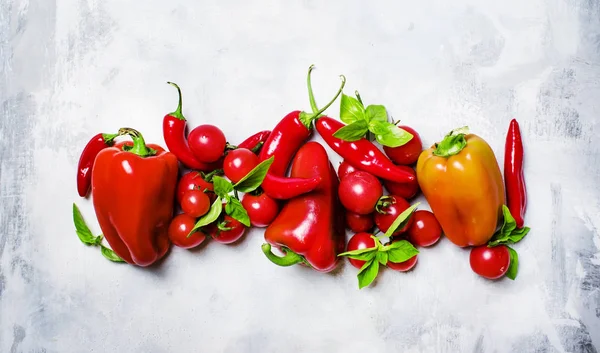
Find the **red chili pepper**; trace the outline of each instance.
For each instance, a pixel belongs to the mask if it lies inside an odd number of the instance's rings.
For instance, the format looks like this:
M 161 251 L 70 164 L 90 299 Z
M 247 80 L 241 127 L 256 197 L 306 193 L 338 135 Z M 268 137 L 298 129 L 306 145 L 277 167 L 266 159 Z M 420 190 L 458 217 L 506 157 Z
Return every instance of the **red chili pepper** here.
M 523 170 L 523 156 L 524 154 L 522 140 L 519 125 L 516 119 L 512 119 L 510 123 L 506 138 L 504 162 L 504 170 L 505 186 L 507 195 L 507 205 L 516 222 L 517 228 L 522 228 L 524 224 L 524 217 L 527 201 L 526 189 Z
M 266 228 L 264 236 L 267 243 L 263 244 L 262 249 L 267 258 L 279 266 L 289 266 L 300 263 L 304 263 L 321 272 L 328 272 L 334 269 L 338 262 L 338 254 L 344 250 L 345 242 L 345 234 L 343 212 L 337 194 L 339 183 L 334 167 L 329 160 L 325 148 L 316 141 L 306 142 L 298 151 L 291 166 L 291 176 L 299 178 L 311 178 L 315 176 L 320 176 L 322 180 L 315 190 L 292 199 L 286 203 L 274 221 Z M 271 252 L 271 246 L 275 246 L 284 252 L 286 256 L 280 257 Z
M 257 133 L 249 137 L 238 145 L 237 148 L 245 148 L 250 150 L 254 152 L 254 153 L 258 153 L 271 133 L 271 130 L 265 130 Z
M 115 134 L 111 134 L 99 133 L 90 139 L 90 140 L 86 145 L 83 150 L 79 160 L 77 172 L 77 189 L 80 197 L 86 197 L 90 191 L 91 183 L 91 174 L 95 159 L 99 152 L 104 149 L 113 145 L 114 143 L 114 139 L 119 135 Z
M 400 183 L 407 183 L 415 181 L 415 176 L 412 174 L 395 165 L 384 153 L 371 142 L 365 138 L 355 141 L 347 141 L 334 137 L 333 134 L 344 126 L 343 122 L 327 117 L 321 117 L 315 122 L 316 129 L 328 145 L 338 154 L 351 164 L 362 170 L 370 173 L 383 179 Z
M 341 86 L 334 98 L 325 106 L 322 109 L 310 114 L 305 112 L 298 111 L 294 111 L 285 116 L 275 127 L 264 144 L 259 155 L 259 158 L 261 162 L 274 156 L 274 160 L 262 184 L 262 188 L 267 195 L 275 199 L 289 199 L 314 190 L 320 182 L 322 176 L 316 175 L 306 178 L 289 178 L 285 177 L 289 164 L 293 156 L 312 134 L 312 122 L 332 104 L 341 93 L 345 83 L 345 77 L 341 75 L 342 81 Z M 307 80 L 309 88 L 309 92 L 313 92 L 310 86 L 310 76 L 313 66 L 311 66 L 308 72 L 308 76 Z
M 207 171 L 216 169 L 214 165 L 198 161 L 191 151 L 188 144 L 185 134 L 186 124 L 187 121 L 182 113 L 182 96 L 181 91 L 178 85 L 171 82 L 166 82 L 177 89 L 179 97 L 177 110 L 166 115 L 163 119 L 163 134 L 165 142 L 169 151 L 173 153 L 181 163 L 187 167 L 198 170 Z

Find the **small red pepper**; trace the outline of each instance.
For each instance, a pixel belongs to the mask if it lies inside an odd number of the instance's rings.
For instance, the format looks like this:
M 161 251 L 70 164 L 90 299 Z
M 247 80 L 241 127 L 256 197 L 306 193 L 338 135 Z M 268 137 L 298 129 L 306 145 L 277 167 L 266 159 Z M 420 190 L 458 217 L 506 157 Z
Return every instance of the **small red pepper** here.
M 510 212 L 516 222 L 517 228 L 522 228 L 524 224 L 524 217 L 527 201 L 526 189 L 523 170 L 523 156 L 524 154 L 522 140 L 519 125 L 516 119 L 512 119 L 510 123 L 506 138 L 504 162 L 504 174 L 507 203 Z
M 322 179 L 317 188 L 312 191 L 287 201 L 275 220 L 266 228 L 264 236 L 267 243 L 263 244 L 262 249 L 267 258 L 277 265 L 286 266 L 303 263 L 321 272 L 328 272 L 333 270 L 338 262 L 338 254 L 344 251 L 345 243 L 345 234 L 343 212 L 337 193 L 339 182 L 333 166 L 328 158 L 326 150 L 318 142 L 310 141 L 303 145 L 296 154 L 291 169 L 291 176 L 298 178 L 311 178 L 318 175 Z M 280 257 L 271 252 L 272 245 L 284 252 L 286 256 Z
M 176 156 L 157 145 L 150 144 L 146 145 L 142 136 L 138 131 L 123 127 L 118 134 L 131 136 L 134 142 L 119 143 L 100 152 L 97 157 L 92 172 L 92 191 L 94 208 L 101 229 L 105 238 L 115 253 L 128 263 L 144 267 L 152 264 L 162 258 L 169 249 L 168 227 L 173 216 L 174 203 L 178 172 L 178 162 Z
M 83 150 L 78 163 L 77 176 L 77 188 L 79 196 L 84 197 L 85 198 L 89 193 L 91 185 L 91 174 L 95 159 L 99 152 L 106 148 L 111 147 L 114 143 L 114 139 L 119 135 L 115 134 L 111 134 L 99 133 L 90 139 L 90 140 L 86 145 Z
M 262 162 L 274 156 L 274 160 L 261 186 L 266 194 L 270 197 L 276 199 L 289 199 L 314 190 L 319 184 L 321 180 L 321 176 L 317 174 L 307 178 L 288 178 L 285 176 L 291 160 L 294 155 L 312 134 L 312 122 L 322 114 L 337 98 L 341 93 L 345 84 L 345 77 L 341 75 L 342 81 L 341 86 L 334 98 L 326 105 L 321 109 L 310 114 L 297 110 L 286 115 L 275 127 L 264 144 L 259 155 L 259 160 Z M 308 81 L 309 91 L 313 92 L 310 86 L 310 76 L 313 66 L 310 66 L 308 73 Z
M 409 183 L 415 181 L 415 176 L 411 173 L 397 166 L 376 146 L 366 138 L 362 138 L 356 141 L 347 141 L 334 137 L 333 134 L 344 126 L 343 122 L 327 117 L 321 117 L 315 123 L 316 129 L 323 139 L 331 148 L 348 162 L 360 169 L 383 179 L 399 183 Z
M 181 91 L 178 85 L 171 82 L 166 82 L 177 89 L 179 97 L 177 110 L 164 116 L 163 121 L 163 136 L 168 149 L 172 152 L 183 165 L 189 168 L 205 171 L 215 170 L 215 165 L 198 161 L 191 151 L 189 147 L 185 133 L 187 120 L 185 118 L 182 113 L 182 96 Z
M 271 130 L 265 130 L 257 133 L 249 137 L 238 145 L 237 148 L 243 148 L 248 149 L 254 152 L 255 154 L 259 152 L 271 133 Z

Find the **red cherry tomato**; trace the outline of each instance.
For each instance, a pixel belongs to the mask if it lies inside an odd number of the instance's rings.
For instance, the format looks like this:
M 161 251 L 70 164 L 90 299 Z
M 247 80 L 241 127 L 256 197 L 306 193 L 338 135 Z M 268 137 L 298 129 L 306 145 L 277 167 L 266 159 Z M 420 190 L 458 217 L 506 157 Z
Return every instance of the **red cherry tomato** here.
M 402 197 L 406 199 L 411 199 L 417 194 L 419 190 L 419 186 L 415 171 L 412 167 L 399 165 L 398 167 L 410 173 L 415 177 L 414 181 L 406 183 L 400 183 L 387 180 L 384 180 L 384 185 L 390 194 L 396 195 Z
M 395 263 L 388 261 L 386 266 L 391 269 L 402 272 L 405 272 L 410 270 L 416 266 L 418 259 L 418 255 L 416 255 L 414 256 L 408 260 L 400 263 Z
M 405 210 L 411 206 L 408 201 L 401 197 L 396 195 L 389 195 L 390 199 L 385 201 L 390 203 L 386 207 L 381 207 L 381 212 L 377 211 L 374 216 L 375 223 L 379 229 L 383 232 L 387 231 L 398 216 Z M 411 225 L 413 221 L 413 216 L 411 216 L 405 226 L 396 230 L 393 234 L 393 236 L 397 236 L 406 231 Z
M 372 229 L 374 225 L 373 214 L 364 215 L 358 214 L 350 211 L 346 211 L 345 214 L 346 226 L 350 229 L 355 233 L 366 232 Z
M 338 191 L 339 197 L 342 204 L 349 211 L 360 214 L 369 214 L 374 212 L 377 203 L 383 194 L 383 189 L 379 179 L 369 173 L 362 171 L 357 171 L 349 174 L 341 180 Z
M 413 221 L 411 225 L 407 230 L 407 236 L 409 241 L 416 246 L 427 247 L 436 243 L 440 238 L 442 234 L 442 229 L 436 217 L 432 212 L 425 210 L 419 210 L 414 212 L 411 217 Z
M 188 238 L 188 235 L 193 228 L 196 222 L 195 218 L 186 214 L 179 214 L 172 219 L 168 229 L 168 237 L 173 244 L 179 247 L 187 249 L 195 247 L 205 241 L 206 237 L 202 232 L 198 231 L 194 232 Z
M 475 273 L 487 279 L 497 279 L 505 275 L 508 270 L 510 263 L 510 254 L 507 247 L 503 245 L 488 248 L 486 244 L 481 246 L 473 247 L 470 253 L 470 266 Z
M 411 165 L 417 162 L 418 158 L 421 153 L 423 149 L 422 143 L 421 139 L 419 135 L 415 130 L 410 127 L 406 126 L 398 126 L 401 128 L 412 134 L 413 138 L 407 143 L 401 146 L 397 147 L 392 147 L 384 146 L 383 149 L 386 154 L 394 163 L 402 165 Z
M 188 134 L 188 143 L 192 152 L 197 159 L 202 162 L 208 163 L 217 161 L 223 154 L 226 146 L 226 139 L 224 134 L 221 129 L 213 125 L 207 124 L 197 126 Z
M 224 244 L 230 244 L 235 242 L 241 238 L 244 234 L 247 228 L 241 223 L 228 215 L 225 215 L 224 219 L 221 223 L 222 227 L 229 228 L 225 230 L 218 228 L 217 224 L 213 223 L 207 227 L 207 231 L 216 242 Z
M 373 235 L 365 232 L 361 232 L 357 233 L 351 237 L 347 245 L 347 251 L 351 251 L 369 248 L 376 247 L 375 240 L 371 236 Z M 365 261 L 349 258 L 348 258 L 350 263 L 359 270 L 365 263 Z
M 201 191 L 208 190 L 213 191 L 214 189 L 213 184 L 204 180 L 200 172 L 194 171 L 190 171 L 182 176 L 179 181 L 177 187 L 176 195 L 178 203 L 181 204 L 182 198 L 186 191 L 190 190 L 197 189 Z M 213 192 L 207 193 L 212 203 L 217 196 Z
M 248 193 L 243 196 L 242 202 L 241 200 L 242 205 L 247 212 L 249 216 L 251 224 L 255 227 L 266 227 L 275 219 L 279 212 L 279 206 L 278 202 L 267 195 L 268 194 L 263 193 L 259 195 L 253 195 Z
M 260 163 L 258 156 L 248 149 L 243 148 L 239 148 L 234 150 L 229 151 L 224 159 L 223 168 L 225 176 L 231 180 L 235 184 L 249 173 L 254 168 Z
M 353 166 L 349 163 L 347 161 L 343 160 L 340 164 L 338 168 L 338 176 L 339 180 L 341 180 L 346 176 L 358 170 Z
M 183 212 L 193 217 L 200 217 L 206 214 L 210 208 L 211 202 L 207 194 L 197 189 L 189 190 L 185 192 L 182 198 L 181 204 L 181 208 Z

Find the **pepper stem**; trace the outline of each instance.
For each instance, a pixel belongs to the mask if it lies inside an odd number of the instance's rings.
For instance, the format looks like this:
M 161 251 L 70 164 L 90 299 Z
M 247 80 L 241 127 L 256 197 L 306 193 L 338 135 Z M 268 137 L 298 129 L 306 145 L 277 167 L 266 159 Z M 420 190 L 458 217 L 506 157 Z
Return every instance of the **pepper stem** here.
M 317 119 L 323 112 L 333 104 L 342 92 L 346 82 L 346 79 L 344 75 L 340 75 L 342 82 L 336 94 L 323 108 L 319 109 L 317 108 L 311 83 L 310 78 L 310 74 L 314 66 L 313 64 L 309 69 L 307 81 L 310 102 L 313 112 L 312 114 L 308 114 L 304 112 L 301 113 L 299 119 L 306 127 L 310 129 L 311 124 L 313 120 Z
M 176 84 L 172 82 L 166 82 L 169 84 L 173 86 L 177 89 L 178 93 L 178 105 L 176 111 L 170 113 L 168 114 L 180 120 L 186 120 L 182 113 L 182 95 L 180 87 Z
M 434 155 L 446 158 L 455 155 L 459 153 L 466 147 L 467 143 L 465 135 L 469 133 L 469 129 L 465 126 L 451 131 L 445 136 L 443 140 L 435 145 L 435 149 L 433 152 Z
M 286 249 L 284 251 L 286 256 L 281 257 L 276 255 L 272 253 L 271 249 L 271 245 L 265 242 L 261 247 L 263 252 L 270 261 L 277 265 L 282 266 L 291 266 L 303 262 L 302 256 L 290 250 Z
M 147 147 L 144 139 L 141 133 L 135 129 L 129 128 L 121 128 L 118 132 L 118 136 L 128 135 L 132 138 L 133 142 L 133 146 L 126 151 L 133 153 L 142 157 L 150 156 L 156 154 L 156 151 L 151 148 Z
M 114 139 L 120 135 L 118 134 L 113 134 L 103 133 L 102 136 L 103 139 L 105 144 L 108 146 L 112 146 L 114 143 Z
M 312 87 L 311 80 L 311 73 L 314 68 L 315 64 L 309 66 L 307 77 L 307 83 L 309 98 L 311 108 L 313 113 L 317 113 L 319 110 L 316 103 Z

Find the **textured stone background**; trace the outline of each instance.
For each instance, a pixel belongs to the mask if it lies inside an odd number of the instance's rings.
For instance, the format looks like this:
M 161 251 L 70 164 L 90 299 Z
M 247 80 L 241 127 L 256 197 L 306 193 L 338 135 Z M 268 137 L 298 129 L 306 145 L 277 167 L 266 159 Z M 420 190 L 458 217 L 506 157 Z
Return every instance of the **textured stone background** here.
M 247 1 L 0 0 L 0 352 L 456 352 L 596 352 L 600 345 L 600 152 L 598 145 L 600 104 L 600 4 L 593 0 L 419 1 L 335 1 Z M 161 116 L 175 108 L 176 92 L 164 82 L 170 79 L 182 85 L 189 124 L 217 123 L 233 143 L 260 129 L 270 129 L 287 111 L 309 108 L 304 81 L 307 66 L 317 64 L 313 80 L 318 100 L 323 102 L 336 90 L 341 72 L 348 77 L 347 92 L 358 89 L 367 102 L 385 104 L 393 117 L 416 127 L 428 145 L 456 126 L 468 125 L 492 145 L 501 164 L 504 137 L 510 118 L 518 117 L 525 138 L 529 207 L 526 222 L 534 230 L 516 247 L 522 260 L 518 279 L 489 282 L 475 276 L 469 269 L 468 253 L 445 241 L 422 252 L 416 270 L 406 274 L 383 271 L 374 287 L 358 291 L 353 267 L 345 266 L 337 275 L 321 275 L 299 267 L 277 268 L 261 255 L 262 231 L 252 231 L 237 247 L 212 243 L 195 252 L 175 249 L 161 266 L 151 271 L 112 263 L 78 241 L 71 220 L 71 203 L 77 201 L 94 231 L 98 231 L 90 201 L 77 198 L 74 177 L 80 150 L 93 134 L 130 126 L 140 129 L 150 141 L 162 143 Z M 328 113 L 338 117 L 337 104 Z

